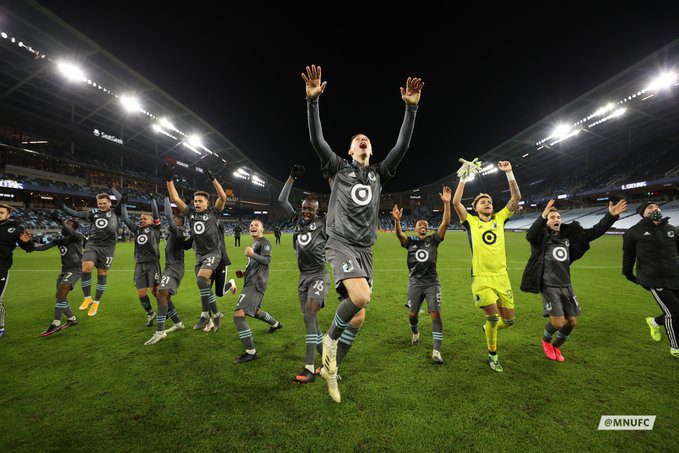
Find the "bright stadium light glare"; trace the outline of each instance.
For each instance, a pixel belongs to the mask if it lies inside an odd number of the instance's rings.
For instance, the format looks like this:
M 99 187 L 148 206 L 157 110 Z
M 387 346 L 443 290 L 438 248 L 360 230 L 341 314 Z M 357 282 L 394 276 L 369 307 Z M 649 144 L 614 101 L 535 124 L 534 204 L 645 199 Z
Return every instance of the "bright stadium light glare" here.
M 141 110 L 141 106 L 138 99 L 132 96 L 122 95 L 119 99 L 125 110 L 129 112 L 135 112 Z
M 159 121 L 159 122 L 164 128 L 169 129 L 176 131 L 177 131 L 176 127 L 166 118 L 161 118 Z
M 554 129 L 551 135 L 552 138 L 556 138 L 557 139 L 562 137 L 568 134 L 571 130 L 571 126 L 566 124 L 560 124 Z
M 200 152 L 188 143 L 185 141 L 184 140 L 183 145 L 191 150 L 195 153 L 199 155 L 203 155 Z
M 605 106 L 600 108 L 596 111 L 594 113 L 592 116 L 601 116 L 607 113 L 615 108 L 615 104 L 611 103 L 609 103 Z
M 663 89 L 668 88 L 673 85 L 677 82 L 677 76 L 676 72 L 665 72 L 652 81 L 646 89 L 648 91 L 659 91 Z
M 624 114 L 626 112 L 627 108 L 619 108 L 613 112 L 610 116 L 611 118 L 615 118 L 620 116 Z
M 70 63 L 62 62 L 58 62 L 57 66 L 61 73 L 68 79 L 74 81 L 86 81 L 87 79 L 84 73 L 81 69 L 74 65 Z
M 191 146 L 196 147 L 200 147 L 202 146 L 202 142 L 200 137 L 194 134 L 195 135 L 190 135 L 187 139 L 188 142 Z
M 2 32 L 1 35 L 3 39 L 5 39 L 9 36 L 4 32 Z
M 152 129 L 156 132 L 162 132 L 162 128 L 157 124 L 153 124 L 152 127 Z

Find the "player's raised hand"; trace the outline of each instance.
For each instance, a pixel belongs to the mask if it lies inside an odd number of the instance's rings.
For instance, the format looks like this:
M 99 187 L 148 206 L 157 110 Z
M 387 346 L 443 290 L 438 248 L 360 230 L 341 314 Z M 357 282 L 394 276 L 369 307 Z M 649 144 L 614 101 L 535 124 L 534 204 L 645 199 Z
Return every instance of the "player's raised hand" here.
M 244 274 L 242 270 L 238 269 L 240 270 L 236 270 L 236 277 L 239 278 L 243 278 Z
M 420 99 L 421 93 L 424 83 L 420 78 L 414 78 L 408 77 L 406 84 L 406 88 L 400 87 L 401 95 L 402 99 L 408 104 L 413 105 L 417 105 Z
M 499 162 L 498 163 L 498 168 L 504 172 L 507 173 L 513 170 L 510 162 L 508 161 L 501 161 Z
M 174 174 L 174 166 L 172 166 L 166 163 L 162 167 L 162 171 L 164 179 L 168 182 L 173 180 Z
M 210 170 L 207 170 L 207 176 L 210 182 L 212 182 L 215 178 L 213 174 Z
M 30 242 L 30 241 L 32 237 L 31 233 L 27 230 L 25 230 L 20 234 L 19 239 L 21 242 L 26 243 Z
M 451 188 L 447 186 L 443 186 L 442 193 L 438 193 L 441 199 L 444 203 L 447 203 L 451 201 L 452 197 L 452 192 Z
M 543 211 L 542 216 L 543 218 L 547 218 L 550 209 L 551 209 L 554 207 L 555 201 L 554 199 L 550 199 L 547 204 L 544 210 Z
M 392 210 L 392 214 L 393 218 L 397 221 L 400 221 L 401 218 L 403 213 L 403 209 L 401 207 L 400 211 L 397 205 L 394 205 L 393 209 Z
M 305 171 L 305 167 L 301 165 L 295 164 L 292 168 L 290 173 L 290 177 L 295 180 L 304 175 Z
M 613 216 L 617 216 L 626 211 L 627 209 L 627 204 L 626 200 L 622 199 L 621 199 L 618 203 L 614 205 L 612 201 L 609 201 L 609 205 L 608 209 L 610 214 Z
M 251 247 L 246 247 L 245 250 L 245 255 L 248 257 L 252 257 L 254 254 L 254 249 Z
M 307 66 L 305 75 L 304 71 L 301 75 L 305 82 L 306 86 L 306 96 L 309 98 L 315 98 L 321 95 L 324 91 L 328 82 L 321 82 L 321 72 L 322 74 L 321 66 L 316 66 L 312 64 L 311 67 Z

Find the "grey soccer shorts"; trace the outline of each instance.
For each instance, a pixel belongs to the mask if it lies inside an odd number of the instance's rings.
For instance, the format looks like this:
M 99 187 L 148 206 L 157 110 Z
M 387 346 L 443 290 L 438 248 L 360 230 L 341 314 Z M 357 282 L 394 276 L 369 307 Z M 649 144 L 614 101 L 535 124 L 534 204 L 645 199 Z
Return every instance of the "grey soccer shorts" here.
M 304 312 L 307 300 L 311 299 L 320 301 L 321 308 L 325 305 L 324 303 L 328 293 L 330 284 L 330 281 L 327 270 L 322 273 L 316 273 L 308 274 L 300 273 L 298 288 L 299 301 L 302 312 Z
M 158 261 L 152 262 L 137 263 L 135 267 L 134 282 L 136 289 L 148 288 L 152 288 L 158 285 L 160 277 L 160 265 Z
M 372 251 L 370 247 L 359 247 L 351 246 L 332 238 L 328 238 L 325 249 L 326 258 L 332 267 L 336 290 L 342 298 L 346 298 L 348 294 L 342 282 L 344 279 L 359 278 L 365 278 L 372 289 L 373 283 L 373 272 Z
M 81 279 L 82 275 L 81 269 L 77 269 L 71 269 L 63 270 L 59 275 L 57 279 L 56 287 L 59 288 L 62 284 L 66 284 L 71 286 L 71 291 L 77 282 L 77 281 Z
M 411 313 L 419 313 L 422 302 L 426 299 L 429 314 L 430 312 L 441 312 L 441 287 L 440 283 L 424 284 L 415 284 L 409 283 L 407 291 L 407 304 L 409 305 Z
M 172 265 L 166 266 L 163 272 L 162 276 L 160 280 L 159 291 L 168 291 L 172 295 L 177 294 L 178 288 L 184 275 L 184 268 L 182 263 L 177 265 Z
M 195 270 L 196 276 L 200 270 L 205 269 L 209 269 L 214 273 L 222 260 L 222 253 L 218 250 L 208 254 L 202 255 L 196 254 L 196 261 Z
M 243 288 L 240 295 L 237 303 L 235 307 L 234 311 L 242 309 L 248 316 L 253 317 L 255 316 L 257 310 L 261 305 L 264 294 L 259 292 L 254 286 L 248 286 Z
M 110 269 L 114 255 L 115 249 L 115 245 L 107 246 L 100 246 L 92 244 L 87 244 L 82 255 L 82 261 L 90 261 L 94 262 L 97 269 Z
M 575 295 L 572 290 L 572 287 L 549 287 L 545 286 L 542 290 L 542 299 L 543 303 L 544 317 L 552 316 L 557 317 L 578 317 L 581 313 L 581 309 Z

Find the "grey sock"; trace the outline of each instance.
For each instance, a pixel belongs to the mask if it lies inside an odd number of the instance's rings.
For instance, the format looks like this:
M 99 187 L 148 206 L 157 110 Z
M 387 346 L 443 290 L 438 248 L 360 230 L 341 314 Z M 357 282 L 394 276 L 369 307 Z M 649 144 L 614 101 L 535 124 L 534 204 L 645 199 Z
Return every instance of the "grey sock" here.
M 362 309 L 353 304 L 349 296 L 342 301 L 338 307 L 333 321 L 328 331 L 328 335 L 334 340 L 338 340 L 351 321 L 351 319 Z
M 209 305 L 210 310 L 213 315 L 218 315 L 219 311 L 217 304 L 217 299 L 215 294 L 211 292 L 210 296 L 210 300 Z
M 212 293 L 210 286 L 206 278 L 201 277 L 197 277 L 197 283 L 199 290 L 201 302 L 202 310 L 204 312 L 210 311 L 210 301 Z
M 167 317 L 171 318 L 174 323 L 176 324 L 180 322 L 181 322 L 181 320 L 177 312 L 176 308 L 174 304 L 170 299 L 168 302 L 168 307 L 167 305 L 168 310 Z
M 440 317 L 437 319 L 432 319 L 432 327 L 433 345 L 433 349 L 440 352 L 442 347 L 443 333 L 442 329 L 443 329 L 442 321 Z
M 65 308 L 69 306 L 67 301 L 61 301 L 57 300 L 55 305 L 54 312 L 54 320 L 60 320 L 61 318 Z
M 349 324 L 346 328 L 340 337 L 338 342 L 337 347 L 336 361 L 338 366 L 342 362 L 346 355 L 349 351 L 360 329 Z
M 91 297 L 92 272 L 83 272 L 82 275 L 81 285 L 84 297 L 87 298 Z
M 315 356 L 318 340 L 319 333 L 317 315 L 313 313 L 304 311 L 304 320 L 306 331 L 306 344 L 305 365 L 313 365 L 315 362 Z
M 156 319 L 157 331 L 164 331 L 165 329 L 165 322 L 167 317 L 168 311 L 168 306 L 166 305 L 159 305 L 158 310 L 157 318 Z
M 246 350 L 254 349 L 254 345 L 252 333 L 246 320 L 245 317 L 234 316 L 233 318 L 235 326 L 237 330 L 240 339 L 244 345 Z
M 543 334 L 543 340 L 548 343 L 552 342 L 553 335 L 557 332 L 557 329 L 548 321 L 545 326 Z
M 99 301 L 100 301 L 106 288 L 107 284 L 107 275 L 98 275 L 96 290 L 94 300 Z
M 74 315 L 67 300 L 66 300 L 62 302 L 66 303 L 65 304 L 65 306 L 63 309 L 63 313 L 66 317 L 70 319 L 74 317 Z
M 417 334 L 419 331 L 418 326 L 418 322 L 419 320 L 417 316 L 413 317 L 415 318 L 409 318 L 410 326 L 411 329 L 413 333 Z
M 553 341 L 553 346 L 559 348 L 568 339 L 573 329 L 573 328 L 567 325 L 563 327 L 557 332 L 557 338 Z
M 264 311 L 260 310 L 257 314 L 256 312 L 255 318 L 256 318 L 267 323 L 272 326 L 276 324 L 277 324 L 278 321 L 271 316 L 270 314 Z
M 145 311 L 149 314 L 153 314 L 153 311 L 149 297 L 146 295 L 147 296 L 139 297 L 139 298 L 141 305 Z

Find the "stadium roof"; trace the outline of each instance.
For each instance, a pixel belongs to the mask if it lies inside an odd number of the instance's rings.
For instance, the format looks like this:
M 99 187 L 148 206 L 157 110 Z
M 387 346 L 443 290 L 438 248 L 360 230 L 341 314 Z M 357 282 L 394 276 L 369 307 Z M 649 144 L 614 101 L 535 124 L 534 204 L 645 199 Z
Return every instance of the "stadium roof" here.
M 123 150 L 150 158 L 170 158 L 184 163 L 183 168 L 210 170 L 221 178 L 242 183 L 244 179 L 261 186 L 265 180 L 269 190 L 278 191 L 283 184 L 264 172 L 227 138 L 187 107 L 36 2 L 29 0 L 0 4 L 0 119 L 11 121 L 21 119 L 66 139 L 105 150 Z M 241 177 L 234 176 L 240 168 Z

